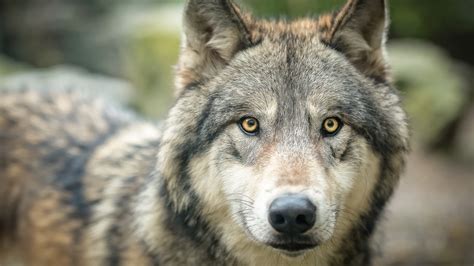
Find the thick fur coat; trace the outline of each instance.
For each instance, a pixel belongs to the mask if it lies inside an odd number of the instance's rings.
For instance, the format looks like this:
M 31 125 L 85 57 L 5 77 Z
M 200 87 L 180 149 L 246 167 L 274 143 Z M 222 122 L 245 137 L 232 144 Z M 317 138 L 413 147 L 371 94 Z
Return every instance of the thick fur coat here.
M 269 21 L 255 19 L 228 0 L 189 0 L 185 6 L 182 51 L 177 67 L 176 86 L 177 100 L 161 127 L 97 100 L 91 100 L 74 92 L 39 92 L 33 88 L 20 92 L 3 92 L 0 97 L 0 264 L 51 265 L 370 265 L 371 251 L 370 239 L 386 203 L 397 184 L 408 148 L 408 133 L 406 119 L 398 94 L 391 84 L 384 51 L 388 16 L 385 0 L 349 0 L 340 11 L 314 19 L 290 21 Z M 273 201 L 286 195 L 300 195 L 312 206 L 311 222 L 303 233 L 281 233 L 269 215 Z

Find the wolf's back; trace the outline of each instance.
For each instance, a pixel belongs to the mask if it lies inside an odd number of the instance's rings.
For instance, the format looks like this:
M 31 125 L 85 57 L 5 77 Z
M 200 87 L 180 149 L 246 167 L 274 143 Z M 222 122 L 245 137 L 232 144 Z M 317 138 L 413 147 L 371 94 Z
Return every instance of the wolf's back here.
M 35 214 L 23 212 L 29 211 L 39 196 L 48 193 L 69 195 L 63 202 L 73 201 L 79 205 L 81 201 L 80 195 L 81 185 L 79 179 L 92 152 L 119 129 L 128 123 L 129 115 L 107 107 L 101 102 L 96 100 L 92 101 L 83 96 L 70 92 L 49 92 L 24 91 L 20 92 L 0 92 L 0 238 L 16 238 L 19 231 L 17 227 L 22 225 L 18 220 L 18 216 L 25 217 L 34 216 Z M 44 187 L 55 187 L 58 191 L 49 191 Z M 49 206 L 51 210 L 58 209 L 62 206 Z M 47 219 L 39 216 L 29 219 Z M 47 196 L 54 198 L 54 194 Z M 57 204 L 60 200 L 51 204 Z

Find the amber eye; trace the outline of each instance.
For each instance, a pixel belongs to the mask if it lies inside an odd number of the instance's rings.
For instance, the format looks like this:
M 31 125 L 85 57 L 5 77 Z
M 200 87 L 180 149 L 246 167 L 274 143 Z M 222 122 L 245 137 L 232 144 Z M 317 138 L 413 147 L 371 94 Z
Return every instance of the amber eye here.
M 259 129 L 259 124 L 257 119 L 250 117 L 246 117 L 240 120 L 240 127 L 246 134 L 253 135 L 257 134 Z
M 340 129 L 342 126 L 342 122 L 337 118 L 326 118 L 328 119 L 324 120 L 322 128 L 323 134 L 325 134 L 327 136 L 333 136 L 338 133 Z

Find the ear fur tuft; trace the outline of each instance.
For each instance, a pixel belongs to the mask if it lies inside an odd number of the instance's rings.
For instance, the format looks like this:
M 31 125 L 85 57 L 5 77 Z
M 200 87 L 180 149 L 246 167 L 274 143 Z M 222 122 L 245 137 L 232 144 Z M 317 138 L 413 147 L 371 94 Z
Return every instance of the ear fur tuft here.
M 388 24 L 388 12 L 385 0 L 349 0 L 345 6 L 335 16 L 334 24 L 331 30 L 328 43 L 336 49 L 341 52 L 365 75 L 369 77 L 384 81 L 388 80 L 387 68 L 385 54 L 385 47 L 386 35 Z
M 249 34 L 244 21 L 241 16 L 240 10 L 231 0 L 189 0 L 186 4 L 183 23 L 184 31 L 184 37 L 182 42 L 181 55 L 177 68 L 176 93 L 180 94 L 182 90 L 191 84 L 197 83 L 215 76 L 234 56 L 239 51 L 244 49 L 250 45 L 250 41 Z

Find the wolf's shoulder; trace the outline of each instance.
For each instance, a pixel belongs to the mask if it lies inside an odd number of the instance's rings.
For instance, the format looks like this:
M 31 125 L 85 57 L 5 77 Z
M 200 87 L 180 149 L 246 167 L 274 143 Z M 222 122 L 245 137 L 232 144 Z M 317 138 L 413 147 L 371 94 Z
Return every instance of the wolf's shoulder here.
M 86 125 L 95 124 L 97 129 L 104 126 L 114 124 L 123 124 L 132 122 L 138 119 L 132 112 L 100 97 L 95 97 L 90 94 L 82 91 L 68 90 L 51 90 L 29 89 L 24 89 L 20 90 L 0 90 L 0 117 L 1 125 L 5 126 L 7 122 L 18 124 L 22 122 L 25 123 L 35 122 L 36 126 L 40 127 L 40 124 L 59 122 L 73 123 L 82 122 Z M 66 126 L 69 124 L 62 124 Z
M 100 98 L 93 97 L 74 91 L 57 91 L 24 90 L 20 91 L 6 91 L 0 92 L 0 142 L 3 148 L 0 154 L 4 162 L 10 162 L 4 166 L 12 166 L 14 162 L 21 163 L 22 167 L 30 168 L 43 176 L 60 177 L 75 176 L 84 173 L 86 165 L 96 158 L 95 154 L 100 154 L 104 157 L 119 159 L 119 157 L 129 156 L 129 150 L 136 149 L 136 154 L 143 153 L 137 149 L 141 146 L 151 148 L 159 144 L 160 134 L 158 125 L 140 118 L 131 111 Z

